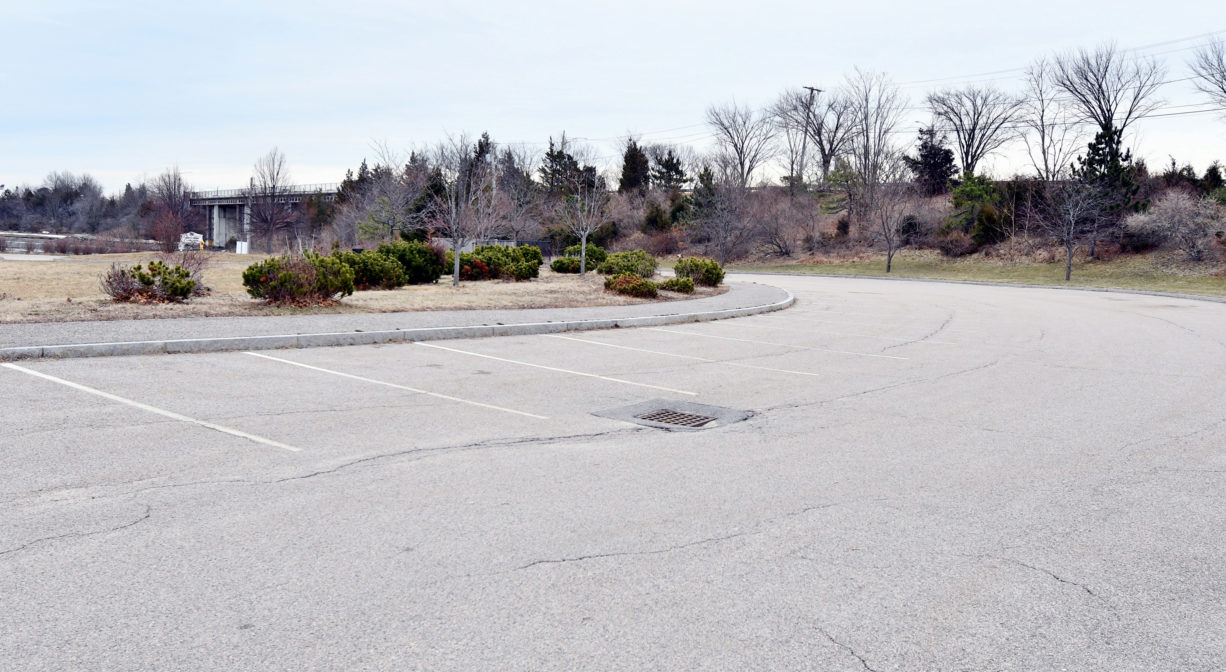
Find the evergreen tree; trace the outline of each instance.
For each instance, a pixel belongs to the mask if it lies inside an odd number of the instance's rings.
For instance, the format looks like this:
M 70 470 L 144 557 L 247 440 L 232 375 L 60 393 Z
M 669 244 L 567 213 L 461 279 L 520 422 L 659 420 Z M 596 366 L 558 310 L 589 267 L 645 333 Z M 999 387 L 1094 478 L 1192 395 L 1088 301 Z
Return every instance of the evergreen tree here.
M 929 196 L 933 196 L 947 193 L 957 171 L 954 153 L 951 149 L 945 146 L 946 138 L 942 135 L 938 136 L 934 127 L 919 129 L 917 154 L 914 158 L 906 155 L 903 159 L 919 186 L 922 193 Z
M 651 171 L 651 181 L 658 187 L 671 191 L 680 191 L 689 180 L 681 161 L 674 153 L 671 148 L 663 156 L 658 153 L 654 156 L 655 167 Z
M 1072 170 L 1074 178 L 1101 191 L 1107 211 L 1107 224 L 1111 226 L 1119 223 L 1127 213 L 1143 210 L 1147 203 L 1138 198 L 1140 191 L 1138 176 L 1138 167 L 1134 165 L 1130 149 L 1121 151 L 1123 133 L 1118 129 L 1113 128 L 1106 131 L 1099 131 L 1088 146 L 1086 155 L 1077 157 L 1077 164 Z
M 618 193 L 625 193 L 631 191 L 645 192 L 649 188 L 651 176 L 650 171 L 650 162 L 647 155 L 634 140 L 630 139 L 627 143 L 623 158 L 623 165 L 619 182 Z

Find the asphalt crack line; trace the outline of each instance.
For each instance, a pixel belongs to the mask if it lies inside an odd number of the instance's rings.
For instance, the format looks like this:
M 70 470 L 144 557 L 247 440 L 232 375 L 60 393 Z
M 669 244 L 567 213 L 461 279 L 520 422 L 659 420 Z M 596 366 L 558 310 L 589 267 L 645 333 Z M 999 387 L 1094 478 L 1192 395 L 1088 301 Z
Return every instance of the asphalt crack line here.
M 945 330 L 955 317 L 955 313 L 951 313 L 944 322 L 934 330 L 927 334 L 910 341 L 882 348 L 880 352 L 883 352 L 897 348 L 925 341 Z
M 1083 584 L 1063 577 L 1049 570 L 1020 561 L 1013 558 L 994 556 L 1001 560 L 1047 575 L 1057 581 L 1061 583 L 1077 587 L 1092 597 L 1101 602 L 1110 609 L 1114 610 L 1114 606 L 1109 603 L 1106 599 L 1096 593 L 1090 588 Z
M 82 538 L 120 531 L 137 525 L 150 519 L 152 512 L 152 507 L 146 503 L 144 513 L 139 517 L 129 522 L 99 530 L 87 532 L 74 532 L 35 539 L 17 547 L 0 551 L 0 556 L 16 553 L 36 545 L 61 539 L 74 538 Z
M 596 559 L 631 556 L 655 555 L 668 553 L 696 546 L 717 543 L 745 536 L 760 534 L 762 530 L 740 532 L 718 537 L 713 537 L 664 548 L 639 551 L 627 551 L 603 553 L 552 559 L 542 559 L 533 561 L 516 568 L 515 571 L 522 570 L 541 565 L 550 564 L 559 564 Z
M 828 503 L 803 507 L 794 511 L 785 512 L 759 521 L 750 529 L 721 536 L 710 537 L 662 548 L 634 551 L 617 551 L 551 559 L 538 559 L 509 571 L 518 571 L 545 564 L 560 564 L 605 558 L 664 554 L 693 547 L 721 542 L 742 537 L 764 534 L 769 526 L 785 518 L 797 517 L 813 511 L 822 510 L 838 506 L 839 502 Z M 492 574 L 507 573 L 503 571 Z
M 672 329 L 645 327 L 644 331 L 653 331 L 737 342 L 813 351 L 854 356 L 900 360 L 906 360 L 910 358 L 900 356 L 842 350 L 812 346 L 737 338 Z
M 831 642 L 857 659 L 863 668 L 869 672 L 880 672 L 869 665 L 866 659 L 854 649 L 848 645 L 836 639 L 824 629 L 819 627 L 818 631 Z

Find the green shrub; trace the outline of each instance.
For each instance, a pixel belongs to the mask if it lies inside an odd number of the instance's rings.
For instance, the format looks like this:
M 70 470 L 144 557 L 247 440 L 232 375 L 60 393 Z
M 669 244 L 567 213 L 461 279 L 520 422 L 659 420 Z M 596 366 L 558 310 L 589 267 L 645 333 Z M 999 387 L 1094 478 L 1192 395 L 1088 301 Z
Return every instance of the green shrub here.
M 601 263 L 597 269 L 599 273 L 606 275 L 617 275 L 627 273 L 635 274 L 643 278 L 648 278 L 654 275 L 657 265 L 655 257 L 642 250 L 625 251 L 609 254 L 605 262 Z
M 118 302 L 155 303 L 182 302 L 190 296 L 197 285 L 189 271 L 178 265 L 169 265 L 161 261 L 153 260 L 145 267 L 139 264 L 130 268 L 123 268 L 116 264 L 102 277 L 102 290 Z
M 554 259 L 550 266 L 551 270 L 557 273 L 568 273 L 577 274 L 580 272 L 581 262 L 580 258 L 567 256 Z
M 596 245 L 589 243 L 586 249 L 586 255 L 589 268 L 594 268 L 606 261 L 608 254 L 605 249 Z M 582 250 L 582 245 L 571 245 L 563 250 L 563 256 L 568 257 L 581 258 Z
M 303 257 L 287 256 L 271 258 L 251 265 L 243 273 L 243 283 L 251 297 L 262 299 L 271 304 L 304 306 L 331 302 L 338 296 L 347 296 L 354 292 L 354 270 L 336 257 L 326 257 L 307 252 Z
M 337 250 L 330 255 L 353 269 L 355 290 L 366 290 L 374 288 L 393 289 L 404 285 L 408 282 L 404 267 L 396 258 L 371 250 L 367 250 L 360 253 Z
M 605 290 L 642 298 L 656 298 L 658 294 L 658 286 L 653 282 L 633 273 L 620 273 L 609 277 L 605 281 Z
M 460 280 L 485 280 L 492 279 L 527 280 L 539 276 L 539 266 L 543 264 L 543 256 L 538 248 L 531 246 L 520 246 L 516 247 L 493 245 L 477 246 L 472 252 L 460 253 Z M 454 268 L 454 254 L 449 250 L 446 254 L 446 263 L 449 268 Z
M 406 284 L 423 284 L 436 282 L 445 272 L 445 256 L 442 249 L 421 241 L 396 241 L 389 243 L 380 244 L 376 253 L 395 259 L 402 266 Z
M 677 278 L 689 278 L 698 284 L 712 287 L 717 286 L 723 281 L 725 273 L 721 265 L 713 259 L 702 257 L 686 257 L 678 260 L 673 268 Z
M 687 294 L 692 294 L 695 290 L 695 284 L 693 279 L 689 277 L 672 277 L 659 284 L 659 288 L 670 291 Z

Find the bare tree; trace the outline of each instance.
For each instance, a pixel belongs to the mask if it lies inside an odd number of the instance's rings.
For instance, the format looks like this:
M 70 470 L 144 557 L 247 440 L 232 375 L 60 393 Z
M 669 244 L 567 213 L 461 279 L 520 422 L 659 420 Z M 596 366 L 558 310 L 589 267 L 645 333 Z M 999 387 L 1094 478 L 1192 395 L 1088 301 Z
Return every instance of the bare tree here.
M 598 176 L 593 184 L 578 183 L 573 193 L 567 196 L 564 204 L 567 226 L 570 232 L 579 237 L 581 248 L 580 275 L 586 275 L 586 249 L 588 237 L 598 229 L 602 222 L 602 218 L 609 196 L 604 177 Z
M 153 233 L 165 252 L 174 251 L 178 246 L 180 235 L 186 231 L 203 227 L 201 213 L 192 209 L 190 204 L 191 188 L 184 180 L 178 166 L 173 166 L 154 178 L 149 186 L 151 199 L 153 206 Z
M 1078 181 L 1064 180 L 1046 183 L 1041 197 L 1031 203 L 1030 219 L 1038 222 L 1066 251 L 1065 282 L 1071 278 L 1071 266 L 1076 250 L 1087 237 L 1093 237 L 1104 215 L 1105 200 L 1101 191 L 1095 187 Z
M 488 232 L 482 229 L 484 223 L 475 213 L 477 200 L 482 189 L 487 188 L 493 179 L 487 163 L 479 160 L 470 152 L 470 144 L 467 136 L 461 135 L 440 143 L 435 150 L 434 163 L 442 175 L 445 189 L 434 197 L 436 202 L 432 211 L 433 225 L 450 239 L 453 256 L 453 285 L 459 285 L 461 251 L 465 246 L 486 236 Z
M 1195 83 L 1198 89 L 1210 97 L 1213 102 L 1221 107 L 1226 108 L 1226 41 L 1218 39 L 1209 42 L 1198 49 L 1189 64 L 1195 76 Z
M 927 101 L 932 113 L 945 129 L 953 134 L 963 172 L 974 173 L 977 165 L 981 160 L 1015 137 L 1013 124 L 1021 104 L 1020 100 L 990 86 L 980 87 L 971 85 L 961 89 L 949 89 L 928 95 Z
M 893 257 L 906 241 L 904 227 L 908 210 L 914 202 L 917 192 L 916 184 L 907 181 L 908 169 L 900 157 L 885 166 L 882 183 L 877 192 L 875 203 L 869 215 L 873 225 L 873 234 L 886 246 L 887 258 L 886 272 L 891 273 Z
M 754 239 L 755 232 L 747 220 L 750 192 L 738 185 L 725 183 L 715 185 L 713 191 L 706 197 L 698 219 L 700 237 L 705 240 L 711 255 L 722 264 L 745 253 Z
M 788 190 L 794 196 L 797 190 L 805 185 L 806 157 L 808 138 L 809 117 L 813 113 L 811 102 L 814 96 L 808 92 L 798 89 L 790 89 L 784 91 L 769 110 L 777 135 L 781 151 L 779 157 L 785 170 Z
M 1128 59 L 1112 42 L 1090 51 L 1083 49 L 1056 57 L 1053 75 L 1053 82 L 1072 99 L 1082 119 L 1094 123 L 1103 134 L 1118 130 L 1120 138 L 1131 123 L 1153 111 L 1162 103 L 1154 97 L 1163 80 L 1165 69 L 1155 58 Z
M 769 115 L 756 113 L 747 106 L 739 106 L 735 102 L 724 105 L 708 107 L 706 119 L 716 136 L 718 160 L 719 165 L 736 184 L 743 188 L 750 186 L 753 173 L 770 158 L 774 129 Z
M 250 219 L 254 235 L 265 237 L 267 251 L 273 251 L 273 239 L 278 232 L 285 232 L 296 228 L 294 225 L 298 219 L 296 210 L 290 200 L 290 176 L 285 157 L 276 147 L 255 163 L 249 191 L 250 207 Z
M 906 104 L 897 87 L 884 74 L 864 72 L 858 69 L 847 80 L 849 103 L 848 114 L 851 131 L 848 143 L 848 165 L 854 177 L 848 181 L 849 211 L 861 217 L 867 217 L 877 206 L 882 186 L 892 179 L 901 153 L 891 138 L 899 122 Z
M 1024 99 L 1021 121 L 1026 129 L 1022 136 L 1027 148 L 1028 155 L 1040 179 L 1047 181 L 1059 179 L 1065 176 L 1074 157 L 1084 138 L 1068 109 L 1059 101 L 1057 88 L 1053 81 L 1053 65 L 1045 58 L 1041 58 L 1028 68 L 1026 75 L 1027 94 Z

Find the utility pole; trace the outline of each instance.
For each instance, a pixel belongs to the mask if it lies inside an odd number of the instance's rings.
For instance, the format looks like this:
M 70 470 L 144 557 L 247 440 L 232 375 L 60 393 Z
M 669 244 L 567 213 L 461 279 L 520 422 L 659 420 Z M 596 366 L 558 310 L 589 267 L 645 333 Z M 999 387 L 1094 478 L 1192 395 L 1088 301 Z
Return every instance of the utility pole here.
M 815 95 L 822 92 L 822 90 L 811 86 L 804 86 L 803 88 L 809 91 L 809 95 L 805 110 L 804 125 L 802 132 L 802 147 L 800 155 L 799 168 L 799 179 L 803 186 L 803 175 L 804 171 L 808 136 L 809 132 L 809 116 L 814 101 Z M 791 191 L 793 196 L 795 195 L 797 176 L 793 174 L 792 178 Z

